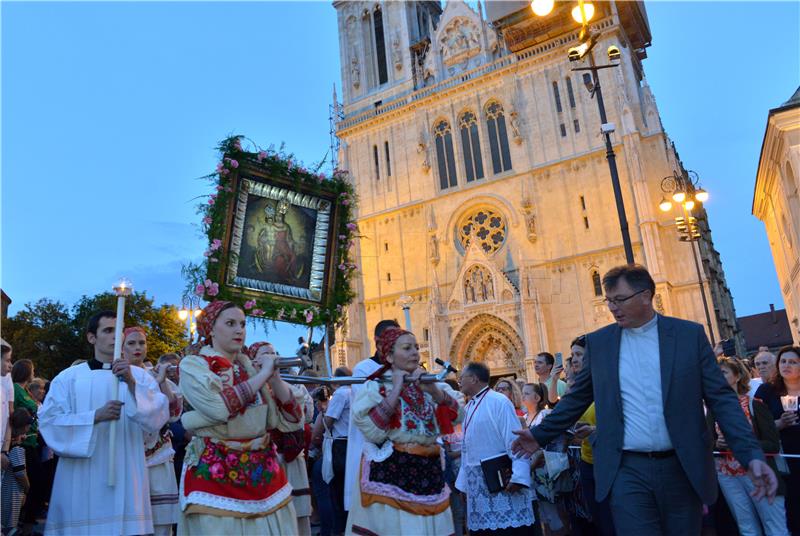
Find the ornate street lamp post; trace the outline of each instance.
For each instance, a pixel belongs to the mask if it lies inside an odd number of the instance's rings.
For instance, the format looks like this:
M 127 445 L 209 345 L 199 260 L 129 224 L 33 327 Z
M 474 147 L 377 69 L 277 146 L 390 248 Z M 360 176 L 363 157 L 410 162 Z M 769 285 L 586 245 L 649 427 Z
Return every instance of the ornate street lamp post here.
M 666 195 L 659 204 L 659 208 L 664 212 L 670 212 L 673 208 L 673 203 L 679 206 L 683 215 L 675 218 L 676 227 L 680 241 L 689 242 L 696 271 L 710 339 L 714 341 L 715 337 L 701 270 L 699 258 L 701 257 L 699 243 L 695 246 L 701 237 L 696 218 L 692 215 L 692 211 L 698 202 L 703 203 L 709 199 L 709 193 L 699 186 L 699 177 L 694 171 L 686 171 L 680 176 L 677 171 L 670 176 L 664 177 L 661 182 L 661 189 Z
M 196 318 L 202 313 L 202 309 L 199 308 L 199 302 L 193 298 L 189 298 L 188 300 L 184 300 L 182 307 L 178 312 L 178 317 L 183 321 L 187 321 L 187 332 L 189 336 L 189 342 L 190 346 L 194 342 L 194 338 L 196 331 Z
M 626 261 L 629 265 L 634 263 L 634 257 L 615 156 L 611 139 L 611 135 L 615 130 L 615 124 L 608 122 L 598 75 L 598 71 L 602 69 L 617 67 L 619 63 L 611 63 L 604 65 L 596 65 L 592 50 L 597 40 L 597 34 L 592 34 L 589 30 L 588 25 L 595 13 L 595 9 L 592 3 L 579 0 L 577 5 L 571 11 L 572 18 L 582 27 L 579 36 L 581 44 L 568 50 L 568 57 L 570 61 L 580 61 L 588 57 L 589 67 L 575 67 L 572 71 L 591 71 L 584 74 L 584 83 L 593 98 L 596 95 L 601 124 L 601 132 L 605 138 L 606 153 L 616 205 Z M 553 10 L 554 0 L 532 0 L 531 5 L 532 11 L 538 16 L 542 17 L 547 15 Z M 607 53 L 609 61 L 619 60 L 620 56 L 619 48 L 613 45 L 608 48 Z

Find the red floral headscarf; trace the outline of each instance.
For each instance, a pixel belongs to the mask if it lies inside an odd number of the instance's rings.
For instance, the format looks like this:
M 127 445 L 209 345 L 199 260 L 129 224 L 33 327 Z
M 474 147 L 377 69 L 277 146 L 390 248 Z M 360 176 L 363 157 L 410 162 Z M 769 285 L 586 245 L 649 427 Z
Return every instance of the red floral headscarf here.
M 376 341 L 379 357 L 382 363 L 386 365 L 386 356 L 390 355 L 397 340 L 404 335 L 411 334 L 413 333 L 400 328 L 390 327 L 383 331 L 383 333 L 378 337 Z
M 260 348 L 266 345 L 271 345 L 271 343 L 266 341 L 261 341 L 263 342 L 258 342 L 254 343 L 247 349 L 247 353 L 251 359 L 255 358 L 257 353 Z
M 196 322 L 197 326 L 197 331 L 201 339 L 205 340 L 207 344 L 210 344 L 211 338 L 211 333 L 213 326 L 221 311 L 232 303 L 228 301 L 218 300 L 210 303 L 203 309 Z
M 132 334 L 137 332 L 141 334 L 146 337 L 146 333 L 143 327 L 137 326 L 133 326 L 124 329 L 122 339 L 124 343 L 128 336 Z

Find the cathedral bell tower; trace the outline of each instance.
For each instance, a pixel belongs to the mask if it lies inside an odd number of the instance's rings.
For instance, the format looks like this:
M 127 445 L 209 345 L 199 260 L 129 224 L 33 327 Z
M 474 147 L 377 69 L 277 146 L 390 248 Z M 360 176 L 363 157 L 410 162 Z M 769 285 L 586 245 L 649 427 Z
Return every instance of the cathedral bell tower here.
M 430 35 L 438 23 L 442 10 L 438 1 L 419 1 L 407 2 L 385 1 L 335 1 L 333 5 L 338 15 L 341 72 L 345 113 L 361 108 L 373 107 L 398 94 L 414 89 L 421 79 L 421 59 L 429 48 L 431 42 Z

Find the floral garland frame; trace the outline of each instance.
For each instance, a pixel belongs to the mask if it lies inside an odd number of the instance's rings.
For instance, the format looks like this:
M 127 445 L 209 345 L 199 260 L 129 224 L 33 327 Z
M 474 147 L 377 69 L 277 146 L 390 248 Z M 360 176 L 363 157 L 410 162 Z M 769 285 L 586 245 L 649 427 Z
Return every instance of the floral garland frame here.
M 272 148 L 263 150 L 254 144 L 256 150 L 249 151 L 243 148 L 244 136 L 236 135 L 223 140 L 217 148 L 221 157 L 215 172 L 204 177 L 212 182 L 216 190 L 197 208 L 201 218 L 201 228 L 209 243 L 202 262 L 185 264 L 182 271 L 187 282 L 186 296 L 192 295 L 208 301 L 215 300 L 233 301 L 242 307 L 248 316 L 260 319 L 283 321 L 310 326 L 339 326 L 345 321 L 347 308 L 355 296 L 351 281 L 356 271 L 353 255 L 354 242 L 358 228 L 354 221 L 357 198 L 346 171 L 336 169 L 331 176 L 304 168 L 292 155 Z M 325 197 L 331 201 L 331 210 L 335 212 L 335 217 L 331 218 L 332 228 L 328 230 L 329 242 L 326 263 L 326 272 L 321 302 L 316 304 L 308 301 L 228 285 L 224 279 L 230 263 L 231 230 L 233 214 L 236 207 L 240 165 L 253 169 L 268 177 L 279 177 L 284 185 Z

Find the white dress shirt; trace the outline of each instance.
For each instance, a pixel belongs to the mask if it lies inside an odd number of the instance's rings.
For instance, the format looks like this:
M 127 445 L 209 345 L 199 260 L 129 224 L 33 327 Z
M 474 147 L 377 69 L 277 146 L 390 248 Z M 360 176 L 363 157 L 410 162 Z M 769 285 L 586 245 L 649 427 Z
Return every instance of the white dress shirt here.
M 353 496 L 360 498 L 360 490 L 358 482 L 358 475 L 361 462 L 362 451 L 364 443 L 364 435 L 351 418 L 348 424 L 348 438 L 345 477 L 344 500 L 344 509 L 349 511 Z M 353 369 L 353 377 L 368 376 L 379 369 L 381 366 L 370 358 L 367 358 L 359 362 Z M 353 384 L 350 390 L 350 398 L 351 408 L 356 395 L 359 390 L 363 388 L 363 384 Z
M 350 408 L 351 386 L 341 386 L 335 390 L 329 401 L 325 416 L 334 419 L 332 430 L 332 438 L 348 438 L 350 418 Z
M 624 434 L 623 449 L 646 452 L 672 450 L 673 446 L 665 422 L 663 406 L 657 314 L 652 319 L 638 328 L 626 328 L 622 330 L 619 358 L 619 377 L 624 423 Z

